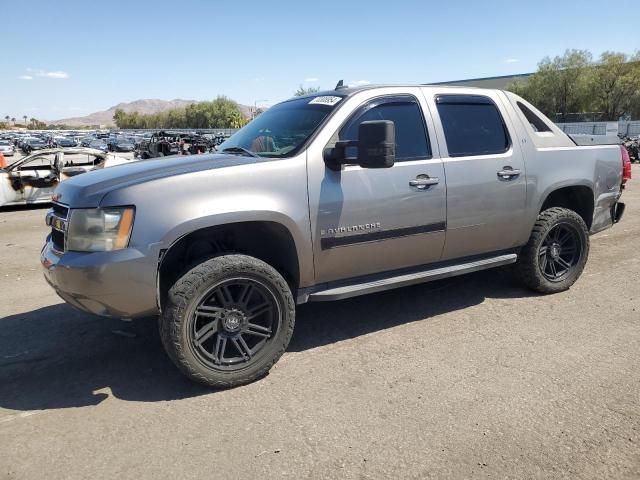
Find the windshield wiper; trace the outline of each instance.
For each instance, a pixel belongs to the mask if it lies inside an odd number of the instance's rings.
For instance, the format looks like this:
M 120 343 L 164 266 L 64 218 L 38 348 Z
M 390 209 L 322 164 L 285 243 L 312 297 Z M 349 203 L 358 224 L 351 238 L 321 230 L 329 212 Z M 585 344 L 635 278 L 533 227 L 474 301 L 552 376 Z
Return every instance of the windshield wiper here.
M 221 149 L 221 153 L 239 153 L 247 155 L 258 158 L 260 158 L 260 156 L 253 152 L 249 150 L 239 146 L 235 146 L 233 147 L 228 147 L 222 150 Z

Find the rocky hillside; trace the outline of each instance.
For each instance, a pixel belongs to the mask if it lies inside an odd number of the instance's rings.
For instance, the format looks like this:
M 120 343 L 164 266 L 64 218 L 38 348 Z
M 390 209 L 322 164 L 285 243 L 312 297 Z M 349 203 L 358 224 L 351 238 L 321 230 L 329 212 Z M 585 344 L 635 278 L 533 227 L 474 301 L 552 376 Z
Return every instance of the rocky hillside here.
M 176 99 L 167 101 L 158 99 L 143 99 L 125 103 L 120 103 L 104 111 L 96 112 L 90 114 L 82 117 L 76 117 L 57 120 L 48 123 L 57 124 L 63 124 L 73 126 L 112 125 L 113 125 L 113 116 L 116 109 L 121 109 L 128 113 L 136 111 L 142 114 L 149 114 L 156 113 L 176 108 L 180 108 L 197 102 L 193 100 Z M 250 108 L 240 104 L 240 109 L 245 116 L 250 116 Z

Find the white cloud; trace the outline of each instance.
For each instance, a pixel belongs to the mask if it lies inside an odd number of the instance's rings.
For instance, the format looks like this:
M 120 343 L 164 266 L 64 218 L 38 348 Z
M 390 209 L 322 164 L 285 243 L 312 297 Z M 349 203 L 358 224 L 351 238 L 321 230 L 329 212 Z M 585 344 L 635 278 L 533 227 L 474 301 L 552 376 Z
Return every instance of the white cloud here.
M 70 75 L 66 72 L 62 71 L 52 71 L 48 72 L 44 71 L 39 71 L 37 74 L 38 77 L 41 77 L 55 79 L 68 79 Z
M 352 86 L 358 86 L 367 85 L 371 84 L 371 81 L 367 80 L 356 80 L 358 81 L 353 81 L 349 82 L 349 85 Z
M 304 81 L 309 83 L 318 82 L 319 80 L 319 78 L 315 77 L 306 77 Z
M 515 58 L 507 58 L 505 61 L 505 63 L 518 63 L 519 61 L 519 59 Z
M 54 79 L 67 79 L 71 77 L 67 72 L 58 70 L 56 71 L 47 71 L 40 69 L 26 68 L 26 74 L 20 75 L 16 78 L 23 80 L 32 80 L 36 77 Z

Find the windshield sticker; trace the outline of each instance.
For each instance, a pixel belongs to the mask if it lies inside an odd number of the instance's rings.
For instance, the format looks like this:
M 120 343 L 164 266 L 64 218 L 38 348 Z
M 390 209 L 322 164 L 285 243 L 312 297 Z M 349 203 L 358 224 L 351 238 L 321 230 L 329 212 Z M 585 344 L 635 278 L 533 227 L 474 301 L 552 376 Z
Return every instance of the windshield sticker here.
M 320 96 L 312 99 L 309 103 L 310 104 L 319 104 L 332 106 L 338 103 L 342 98 L 343 97 L 335 96 Z

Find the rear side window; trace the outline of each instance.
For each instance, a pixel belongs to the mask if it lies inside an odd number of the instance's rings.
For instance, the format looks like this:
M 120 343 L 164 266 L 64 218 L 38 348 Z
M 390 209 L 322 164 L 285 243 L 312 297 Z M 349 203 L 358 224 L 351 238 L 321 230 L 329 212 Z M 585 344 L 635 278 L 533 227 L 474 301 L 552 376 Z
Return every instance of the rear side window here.
M 425 124 L 420 107 L 415 99 L 410 96 L 398 96 L 394 97 L 384 97 L 373 100 L 362 106 L 356 111 L 348 122 L 341 130 L 339 136 L 340 140 L 358 140 L 358 129 L 361 122 L 374 120 L 389 120 L 394 122 L 396 141 L 396 161 L 406 161 L 431 158 L 432 154 L 427 135 Z M 349 147 L 346 152 L 348 157 L 355 157 L 356 153 L 355 147 Z
M 535 132 L 551 132 L 551 130 L 545 122 L 541 119 L 532 111 L 525 105 L 520 102 L 516 102 L 519 108 Z
M 442 123 L 450 157 L 497 154 L 506 152 L 510 146 L 510 138 L 500 112 L 492 100 L 487 97 L 472 95 L 443 95 L 436 98 L 437 107 Z

